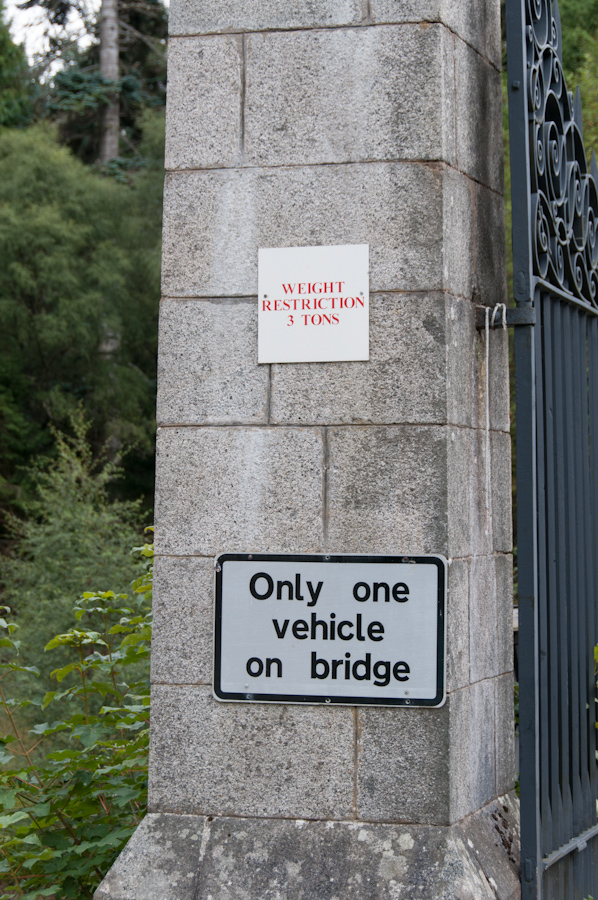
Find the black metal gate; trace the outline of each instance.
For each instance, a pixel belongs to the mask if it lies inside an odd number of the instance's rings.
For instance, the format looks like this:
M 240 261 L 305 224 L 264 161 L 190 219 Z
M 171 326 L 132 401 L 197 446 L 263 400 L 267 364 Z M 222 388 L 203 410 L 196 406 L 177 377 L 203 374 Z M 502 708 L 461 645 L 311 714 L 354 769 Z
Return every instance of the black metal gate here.
M 515 329 L 517 448 L 519 603 L 520 759 L 522 849 L 522 897 L 526 900 L 583 900 L 593 895 L 598 900 L 598 778 L 594 649 L 598 639 L 598 170 L 594 157 L 588 171 L 583 140 L 580 96 L 568 93 L 562 72 L 561 31 L 557 0 L 506 0 L 513 223 L 514 292 L 520 318 L 528 321 Z

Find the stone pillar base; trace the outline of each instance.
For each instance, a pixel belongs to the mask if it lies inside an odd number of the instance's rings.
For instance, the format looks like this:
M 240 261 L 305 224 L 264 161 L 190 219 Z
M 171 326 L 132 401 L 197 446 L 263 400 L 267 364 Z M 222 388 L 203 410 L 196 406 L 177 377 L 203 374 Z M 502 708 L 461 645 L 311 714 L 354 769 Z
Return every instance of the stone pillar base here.
M 518 800 L 509 793 L 452 826 L 434 826 L 199 816 L 149 813 L 94 895 L 94 900 L 513 900 L 520 897 L 519 874 Z

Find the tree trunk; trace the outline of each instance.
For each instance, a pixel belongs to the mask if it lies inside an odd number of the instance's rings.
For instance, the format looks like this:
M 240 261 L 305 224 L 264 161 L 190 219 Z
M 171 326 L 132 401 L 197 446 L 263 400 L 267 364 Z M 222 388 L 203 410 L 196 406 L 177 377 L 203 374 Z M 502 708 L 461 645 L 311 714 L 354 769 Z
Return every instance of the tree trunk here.
M 118 0 L 102 0 L 101 9 L 100 36 L 100 71 L 103 76 L 114 81 L 119 80 Z M 102 164 L 119 155 L 120 114 L 118 96 L 114 96 L 112 103 L 105 109 L 103 118 L 100 157 Z

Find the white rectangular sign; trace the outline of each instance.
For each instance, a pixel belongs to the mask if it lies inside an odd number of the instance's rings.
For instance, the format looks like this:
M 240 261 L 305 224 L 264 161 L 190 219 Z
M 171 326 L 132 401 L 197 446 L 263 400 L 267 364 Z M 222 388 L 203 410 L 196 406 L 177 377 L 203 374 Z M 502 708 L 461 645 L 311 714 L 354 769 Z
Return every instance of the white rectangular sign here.
M 218 700 L 371 705 L 441 706 L 445 698 L 445 560 L 441 557 L 338 556 L 251 554 L 222 554 L 217 561 L 216 581 L 214 694 Z
M 289 248 L 259 249 L 258 257 L 258 363 L 352 361 L 369 359 L 369 245 L 344 245 Z

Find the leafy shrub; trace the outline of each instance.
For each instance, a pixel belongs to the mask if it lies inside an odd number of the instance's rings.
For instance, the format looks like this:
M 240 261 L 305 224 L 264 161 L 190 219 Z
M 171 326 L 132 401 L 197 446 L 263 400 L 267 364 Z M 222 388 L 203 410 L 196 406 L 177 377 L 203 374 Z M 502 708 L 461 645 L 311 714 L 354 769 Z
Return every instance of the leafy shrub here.
M 1 558 L 2 602 L 10 607 L 20 627 L 22 665 L 40 667 L 44 690 L 50 687 L 49 671 L 60 664 L 44 658 L 43 649 L 51 634 L 69 629 L 73 599 L 84 590 L 112 589 L 123 593 L 139 573 L 139 563 L 131 557 L 128 549 L 140 540 L 142 515 L 139 502 L 112 502 L 108 494 L 111 484 L 121 475 L 118 466 L 105 458 L 94 458 L 87 436 L 89 425 L 80 406 L 70 417 L 72 435 L 68 436 L 54 429 L 55 458 L 43 460 L 29 469 L 28 476 L 34 498 L 22 504 L 24 519 L 9 514 L 7 524 L 14 543 L 11 554 Z
M 34 455 L 51 451 L 50 421 L 62 427 L 81 401 L 93 426 L 91 440 L 96 450 L 109 440 L 116 446 L 136 444 L 138 459 L 144 461 L 142 490 L 138 490 L 139 462 L 133 468 L 129 496 L 150 495 L 153 488 L 154 422 L 163 171 L 157 132 L 163 134 L 163 115 L 158 111 L 139 118 L 145 137 L 139 149 L 147 165 L 128 185 L 120 184 L 85 166 L 57 141 L 55 129 L 46 124 L 20 129 L 0 128 L 0 317 L 3 339 L 0 360 L 0 475 L 13 490 L 21 481 L 21 469 Z
M 0 617 L 0 708 L 5 716 L 9 733 L 1 737 L 0 812 L 0 900 L 37 900 L 42 897 L 65 898 L 89 898 L 146 812 L 149 721 L 149 660 L 151 629 L 152 544 L 138 549 L 147 570 L 133 585 L 138 609 L 133 609 L 125 594 L 85 592 L 74 608 L 77 624 L 48 643 L 46 650 L 69 649 L 73 658 L 53 673 L 58 687 L 38 702 L 42 709 L 54 710 L 54 720 L 38 723 L 27 737 L 20 732 L 21 713 L 34 701 L 11 696 L 11 681 L 25 670 L 35 674 L 36 668 L 21 666 L 17 625 Z

